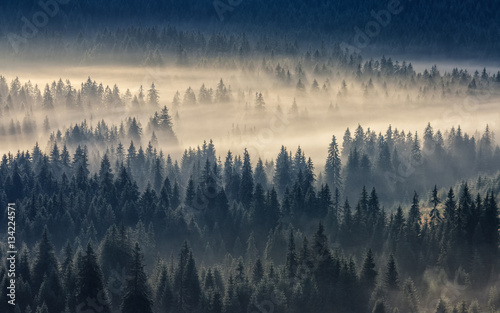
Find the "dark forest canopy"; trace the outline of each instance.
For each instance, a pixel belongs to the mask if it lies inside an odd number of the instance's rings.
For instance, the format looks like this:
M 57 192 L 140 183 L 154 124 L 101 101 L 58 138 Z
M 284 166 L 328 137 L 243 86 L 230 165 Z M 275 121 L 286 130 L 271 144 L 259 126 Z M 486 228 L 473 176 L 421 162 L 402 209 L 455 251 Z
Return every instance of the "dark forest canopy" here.
M 380 29 L 371 41 L 376 45 L 384 47 L 385 51 L 428 54 L 432 53 L 461 55 L 470 53 L 473 47 L 476 57 L 479 52 L 491 56 L 498 47 L 500 10 L 498 1 L 463 1 L 459 2 L 422 0 L 418 1 L 381 1 L 375 2 L 366 0 L 346 1 L 265 1 L 257 0 L 235 1 L 133 1 L 40 1 L 48 5 L 42 6 L 36 1 L 26 0 L 24 1 L 3 1 L 0 7 L 2 26 L 4 33 L 20 33 L 25 23 L 21 18 L 26 17 L 31 22 L 38 12 L 48 11 L 51 15 L 46 22 L 39 17 L 35 24 L 45 24 L 39 32 L 62 33 L 64 37 L 82 32 L 87 34 L 105 28 L 137 26 L 179 25 L 187 29 L 246 31 L 252 37 L 260 32 L 274 33 L 277 28 L 280 32 L 278 37 L 288 34 L 299 40 L 308 38 L 320 42 L 326 39 L 351 44 L 356 33 L 355 26 L 363 31 L 370 22 L 379 22 Z M 381 14 L 382 10 L 393 12 L 388 18 Z M 58 6 L 57 10 L 53 8 L 54 3 Z
M 61 153 L 55 143 L 50 154 L 46 155 L 36 145 L 33 150 L 4 156 L 0 168 L 0 205 L 7 208 L 7 202 L 16 202 L 18 241 L 23 243 L 19 271 L 21 311 L 71 312 L 90 305 L 85 299 L 99 299 L 99 305 L 108 310 L 121 308 L 122 312 L 131 312 L 137 306 L 149 312 L 250 312 L 270 302 L 279 312 L 321 311 L 334 305 L 346 312 L 364 312 L 373 308 L 411 312 L 424 308 L 435 310 L 438 305 L 464 307 L 466 312 L 476 312 L 477 307 L 498 308 L 496 284 L 498 236 L 498 177 L 480 178 L 474 183 L 462 183 L 456 188 L 430 188 L 419 194 L 412 192 L 410 204 L 389 209 L 380 203 L 379 190 L 384 191 L 383 185 L 367 189 L 363 180 L 353 182 L 351 189 L 355 196 L 345 197 L 337 185 L 335 165 L 341 157 L 332 141 L 328 161 L 332 188 L 327 184 L 316 185 L 313 164 L 299 150 L 293 157 L 283 146 L 270 176 L 260 160 L 254 168 L 247 151 L 240 157 L 228 153 L 222 165 L 211 142 L 196 151 L 186 151 L 180 166 L 168 157 L 164 168 L 162 155 L 147 156 L 146 164 L 131 146 L 126 155 L 113 166 L 114 153 L 109 152 L 100 159 L 98 172 L 89 171 L 89 152 L 78 145 L 72 157 L 64 145 Z M 441 299 L 440 287 L 450 283 L 470 294 Z M 351 146 L 348 163 L 353 163 L 353 151 L 367 151 L 365 146 Z M 138 179 L 144 175 L 152 179 L 145 188 L 138 188 Z M 384 146 L 390 137 L 396 146 L 400 136 L 393 136 L 389 127 L 387 138 L 380 139 Z M 463 142 L 465 136 L 452 130 L 452 142 Z M 6 271 L 0 271 L 3 286 L 7 283 Z M 418 149 L 413 138 L 412 150 L 414 159 Z M 474 148 L 467 144 L 461 148 L 464 152 Z M 385 163 L 380 158 L 374 170 Z M 486 141 L 489 135 L 486 131 L 481 141 Z M 2 244 L 0 256 L 7 250 Z M 408 188 L 394 193 L 407 192 Z

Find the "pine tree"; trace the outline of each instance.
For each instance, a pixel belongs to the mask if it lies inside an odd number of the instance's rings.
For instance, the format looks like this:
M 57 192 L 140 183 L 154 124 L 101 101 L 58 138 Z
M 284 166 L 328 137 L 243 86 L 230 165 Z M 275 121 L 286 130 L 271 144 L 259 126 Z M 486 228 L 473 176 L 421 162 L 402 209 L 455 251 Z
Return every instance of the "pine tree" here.
M 415 286 L 413 281 L 409 277 L 405 282 L 402 289 L 404 297 L 404 301 L 403 307 L 405 312 L 412 313 L 417 313 L 419 310 L 419 303 L 418 294 Z
M 185 289 L 185 291 L 183 299 L 183 303 L 181 303 L 181 308 L 182 312 L 197 312 L 200 300 L 201 294 L 201 290 L 197 271 L 194 259 L 192 254 L 190 251 L 189 255 L 188 260 L 185 271 L 184 281 L 183 285 Z
M 254 175 L 254 181 L 256 185 L 260 184 L 264 190 L 267 190 L 268 186 L 267 176 L 265 171 L 263 162 L 261 158 L 260 157 L 256 165 Z
M 375 187 L 373 187 L 368 200 L 367 206 L 368 220 L 371 225 L 375 224 L 380 214 L 380 207 L 377 193 Z
M 44 91 L 43 100 L 43 109 L 47 110 L 51 110 L 54 109 L 54 101 L 52 96 L 51 91 L 48 84 L 47 84 Z
M 388 143 L 384 140 L 380 145 L 379 150 L 379 154 L 377 162 L 378 162 L 378 168 L 383 174 L 388 173 L 392 170 L 391 154 L 390 152 Z
M 334 135 L 328 149 L 328 155 L 325 168 L 326 181 L 332 191 L 335 188 L 341 188 L 341 179 L 340 175 L 341 169 L 341 161 L 338 146 Z
M 174 109 L 179 107 L 181 103 L 180 99 L 180 95 L 179 91 L 176 91 L 176 92 L 172 101 L 172 106 Z
M 244 158 L 242 171 L 239 192 L 239 197 L 241 202 L 248 210 L 252 201 L 254 189 L 254 184 L 251 164 L 250 161 L 250 157 L 248 152 L 245 148 L 244 154 Z
M 289 186 L 291 178 L 291 164 L 288 153 L 285 147 L 282 146 L 279 154 L 276 160 L 275 174 L 273 179 L 279 196 L 281 197 L 285 194 L 285 189 Z
M 375 269 L 375 265 L 372 251 L 373 250 L 369 249 L 365 257 L 360 275 L 360 280 L 362 284 L 364 287 L 363 288 L 369 292 L 370 291 L 375 287 L 376 281 L 377 272 Z
M 419 201 L 417 193 L 415 192 L 413 197 L 412 204 L 409 211 L 408 218 L 408 225 L 414 232 L 415 230 L 418 235 L 420 231 L 420 226 L 421 222 L 420 218 L 421 218 L 420 212 Z
M 485 208 L 481 217 L 481 227 L 483 231 L 484 241 L 489 247 L 488 249 L 492 256 L 496 254 L 497 249 L 499 240 L 498 230 L 500 221 L 498 215 L 498 208 L 493 190 L 490 195 L 485 199 Z
M 29 266 L 28 253 L 27 249 L 23 249 L 23 250 L 20 255 L 19 266 L 18 264 L 17 270 L 17 274 L 18 276 L 23 278 L 24 281 L 30 284 L 31 284 L 31 277 L 32 277 L 30 268 Z
M 228 102 L 230 100 L 230 96 L 228 91 L 222 79 L 220 79 L 219 83 L 218 83 L 215 95 L 215 100 L 220 103 Z
M 46 304 L 49 312 L 63 312 L 65 305 L 65 298 L 61 281 L 59 275 L 59 271 L 51 271 L 44 276 L 43 284 L 42 282 L 36 298 L 36 301 L 39 305 Z
M 253 196 L 253 200 L 251 210 L 252 223 L 254 224 L 255 229 L 266 232 L 267 228 L 266 227 L 268 223 L 273 222 L 268 220 L 266 215 L 267 213 L 266 201 L 263 190 L 260 184 L 256 184 L 255 192 Z
M 256 93 L 256 95 L 255 106 L 256 110 L 261 111 L 265 110 L 265 103 L 264 99 L 262 95 L 262 93 Z
M 158 92 L 155 87 L 155 85 L 156 84 L 152 83 L 151 87 L 148 91 L 148 103 L 150 107 L 154 108 L 158 107 L 159 103 L 158 104 L 159 97 Z
M 378 300 L 375 304 L 373 309 L 372 312 L 373 313 L 386 313 L 386 307 L 383 301 Z
M 414 137 L 413 145 L 411 151 L 411 163 L 413 166 L 417 166 L 421 165 L 422 159 L 422 157 L 420 147 L 420 143 L 418 137 L 417 132 L 415 132 L 415 139 Z
M 490 312 L 496 312 L 500 306 L 500 294 L 497 289 L 496 286 L 492 286 L 489 291 L 488 298 L 488 308 Z
M 451 187 L 447 195 L 444 206 L 444 216 L 448 225 L 452 225 L 455 219 L 456 203 L 455 196 L 452 188 Z
M 82 257 L 76 279 L 76 304 L 81 306 L 80 310 L 89 305 L 88 299 L 94 300 L 97 304 L 100 312 L 106 313 L 110 313 L 111 311 L 104 286 L 102 274 L 96 256 L 90 243 L 87 246 L 85 253 Z M 82 307 L 81 304 L 85 304 Z
M 196 267 L 193 257 L 187 242 L 184 242 L 183 246 L 179 255 L 179 261 L 175 272 L 174 283 L 174 287 L 176 306 L 178 312 L 197 312 L 200 301 L 201 293 L 201 289 Z
M 472 199 L 472 195 L 470 193 L 469 188 L 466 182 L 462 187 L 460 194 L 457 211 L 456 215 L 455 224 L 459 232 L 458 237 L 465 235 L 465 238 L 470 241 L 473 237 L 473 233 L 474 231 L 477 218 L 475 210 L 475 206 Z M 460 240 L 462 238 L 456 238 Z
M 392 254 L 389 256 L 389 260 L 387 264 L 386 271 L 384 279 L 385 286 L 390 290 L 397 290 L 399 287 L 399 276 L 394 258 Z
M 158 125 L 162 131 L 172 131 L 172 127 L 173 125 L 171 117 L 169 114 L 168 109 L 166 106 L 164 106 L 161 111 L 158 117 Z
M 132 260 L 129 265 L 127 271 L 127 278 L 125 284 L 125 292 L 121 307 L 122 313 L 152 313 L 153 302 L 151 296 L 150 288 L 147 281 L 146 273 L 144 272 L 143 255 L 137 242 L 135 246 Z
M 178 183 L 177 180 L 175 180 L 172 192 L 171 203 L 171 208 L 175 210 L 176 209 L 177 209 L 181 202 L 180 188 Z
M 45 276 L 50 277 L 52 272 L 58 273 L 58 265 L 54 250 L 52 243 L 48 240 L 48 231 L 46 227 L 43 233 L 42 238 L 37 248 L 37 253 L 33 264 L 33 268 L 32 272 L 33 274 L 32 283 L 33 290 L 38 290 L 43 282 Z
M 290 232 L 288 244 L 288 248 L 286 260 L 286 266 L 285 264 L 287 278 L 289 278 L 291 283 L 295 277 L 297 271 L 298 263 L 296 251 L 295 247 L 295 243 L 294 239 L 293 230 L 290 230 Z
M 445 303 L 443 299 L 440 299 L 438 304 L 436 308 L 436 312 L 434 313 L 447 313 L 446 303 Z
M 431 203 L 433 204 L 433 208 L 430 212 L 430 219 L 432 224 L 435 225 L 442 220 L 441 219 L 441 218 L 439 210 L 437 208 L 438 205 L 441 201 L 438 196 L 437 191 L 437 187 L 435 184 L 431 197 Z
M 210 312 L 213 313 L 222 313 L 224 309 L 223 301 L 221 293 L 218 290 L 214 292 L 210 302 L 211 306 L 211 308 Z
M 423 147 L 422 152 L 423 150 L 424 155 L 433 155 L 435 151 L 435 149 L 436 143 L 434 139 L 434 135 L 432 126 L 431 126 L 429 122 L 427 126 L 425 129 L 423 138 L 424 140 Z
M 256 246 L 256 242 L 254 232 L 252 232 L 249 236 L 248 240 L 247 241 L 247 247 L 245 255 L 246 262 L 249 267 L 253 265 L 253 263 L 257 260 L 258 256 L 258 250 Z
M 232 274 L 230 274 L 227 284 L 226 293 L 224 301 L 224 306 L 227 313 L 236 313 L 240 312 L 240 308 L 238 299 L 237 294 L 236 285 Z
M 260 283 L 264 276 L 264 269 L 261 261 L 260 258 L 258 258 L 253 267 L 252 272 L 252 281 L 254 285 L 256 285 Z
M 174 306 L 174 296 L 170 280 L 168 276 L 166 265 L 162 266 L 157 288 L 156 293 L 155 304 L 159 311 L 166 312 L 171 312 Z
M 193 179 L 191 177 L 188 182 L 188 185 L 186 190 L 185 203 L 187 206 L 191 206 L 194 205 L 194 201 L 196 193 Z
M 196 105 L 197 101 L 196 96 L 194 92 L 190 86 L 186 91 L 184 95 L 183 101 L 183 105 L 186 106 L 192 106 Z
M 135 117 L 133 118 L 132 118 L 129 124 L 128 132 L 127 133 L 130 138 L 137 143 L 140 142 L 142 133 L 142 129 L 139 122 L 137 121 Z

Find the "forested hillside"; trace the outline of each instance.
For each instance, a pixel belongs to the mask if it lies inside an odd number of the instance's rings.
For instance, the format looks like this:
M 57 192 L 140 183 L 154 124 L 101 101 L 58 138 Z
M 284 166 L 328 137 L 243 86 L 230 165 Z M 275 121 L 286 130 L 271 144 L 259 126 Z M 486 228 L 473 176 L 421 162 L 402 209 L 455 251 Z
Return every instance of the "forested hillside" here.
M 20 253 L 18 299 L 22 299 L 21 312 L 72 312 L 91 307 L 93 298 L 106 311 L 122 308 L 123 312 L 134 312 L 136 305 L 143 311 L 174 312 L 251 312 L 271 306 L 279 312 L 325 311 L 333 305 L 343 312 L 390 311 L 396 307 L 403 312 L 414 312 L 442 296 L 439 307 L 457 306 L 476 313 L 480 306 L 496 309 L 499 295 L 493 286 L 489 298 L 484 294 L 495 284 L 499 221 L 496 197 L 500 189 L 498 179 L 485 190 L 484 184 L 435 187 L 419 194 L 412 192 L 412 202 L 406 205 L 391 207 L 381 205 L 377 188 L 387 194 L 387 189 L 382 183 L 371 184 L 370 171 L 375 181 L 385 165 L 391 168 L 389 142 L 395 151 L 408 140 L 413 159 L 421 152 L 419 142 L 390 129 L 379 139 L 379 155 L 372 167 L 360 125 L 353 141 L 347 132 L 341 153 L 334 139 L 331 144 L 323 178 L 316 178 L 313 161 L 298 150 L 294 156 L 283 147 L 274 164 L 259 160 L 254 167 L 247 151 L 241 156 L 228 152 L 224 162 L 217 156 L 213 142 L 185 152 L 179 163 L 150 146 L 137 154 L 132 142 L 126 154 L 122 148 L 104 153 L 97 171 L 88 170 L 96 161 L 85 146 L 71 151 L 55 142 L 49 155 L 38 148 L 4 156 L 0 168 L 0 179 L 3 183 L 1 201 L 3 207 L 14 200 L 17 208 L 18 241 L 24 243 Z M 476 165 L 491 168 L 492 136 L 487 130 L 481 140 Z M 466 298 L 450 298 L 439 289 L 451 282 L 456 288 L 471 291 Z M 452 129 L 448 141 L 463 145 L 461 153 L 475 152 L 475 148 L 463 143 L 463 134 Z M 446 150 L 432 135 L 432 128 L 428 126 L 423 146 L 435 145 L 444 155 L 455 150 Z M 406 176 L 410 186 L 396 182 L 397 187 L 390 195 L 395 198 L 421 179 Z M 452 169 L 458 169 L 461 160 L 447 157 L 447 163 Z M 424 154 L 423 168 L 437 156 Z M 347 167 L 341 168 L 341 154 L 349 156 Z M 470 175 L 449 169 L 448 173 L 463 177 Z M 9 280 L 4 269 L 2 284 L 6 289 Z M 485 151 L 489 151 L 490 159 L 483 161 Z M 2 298 L 5 311 L 9 308 L 6 299 Z M 364 155 L 359 162 L 358 150 Z
M 256 35 L 276 36 L 276 29 L 298 40 L 308 39 L 316 42 L 327 41 L 345 42 L 351 45 L 357 28 L 364 30 L 370 21 L 380 21 L 379 30 L 372 41 L 387 52 L 397 53 L 450 55 L 457 57 L 481 54 L 494 57 L 494 51 L 498 48 L 500 9 L 497 1 L 467 1 L 455 2 L 447 0 L 391 1 L 374 2 L 366 0 L 346 1 L 280 1 L 266 2 L 258 0 L 236 1 L 143 1 L 139 3 L 134 1 L 43 1 L 42 6 L 35 1 L 25 0 L 23 1 L 4 1 L 1 5 L 2 27 L 7 32 L 18 33 L 26 23 L 20 18 L 24 17 L 31 22 L 36 13 L 48 7 L 50 21 L 43 23 L 51 29 L 50 33 L 60 33 L 64 37 L 82 32 L 89 33 L 107 28 L 119 27 L 126 29 L 131 25 L 144 25 L 148 27 L 167 24 L 181 26 L 187 28 L 214 31 L 244 31 Z M 381 11 L 392 12 L 388 18 L 383 14 L 377 19 Z M 40 32 L 48 31 L 42 27 Z M 54 2 L 58 9 L 54 9 Z M 40 24 L 42 19 L 38 17 Z

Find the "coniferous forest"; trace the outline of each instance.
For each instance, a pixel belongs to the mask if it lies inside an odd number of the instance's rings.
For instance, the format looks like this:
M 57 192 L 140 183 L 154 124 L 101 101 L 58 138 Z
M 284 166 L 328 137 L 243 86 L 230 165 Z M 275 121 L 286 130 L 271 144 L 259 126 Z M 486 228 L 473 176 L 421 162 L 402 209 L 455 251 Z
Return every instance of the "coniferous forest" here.
M 500 313 L 500 257 L 499 244 L 500 148 L 494 136 L 500 132 L 500 70 L 497 53 L 500 37 L 498 1 L 395 1 L 244 1 L 78 1 L 46 0 L 38 1 L 4 1 L 0 6 L 0 198 L 0 312 L 26 313 L 468 313 Z

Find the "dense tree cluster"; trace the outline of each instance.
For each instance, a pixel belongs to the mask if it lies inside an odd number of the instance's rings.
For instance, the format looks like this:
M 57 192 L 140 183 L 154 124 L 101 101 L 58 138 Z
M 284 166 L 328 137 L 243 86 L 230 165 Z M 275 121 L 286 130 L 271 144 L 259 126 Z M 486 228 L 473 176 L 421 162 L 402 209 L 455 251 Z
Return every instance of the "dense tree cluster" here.
M 10 88 L 4 76 L 0 76 L 0 103 L 2 107 L 2 112 L 6 113 L 29 112 L 35 110 L 42 110 L 49 112 L 55 109 L 68 109 L 101 111 L 108 110 L 117 110 L 125 106 L 134 108 L 136 110 L 140 108 L 159 109 L 158 99 L 160 98 L 153 82 L 146 96 L 142 85 L 139 89 L 137 94 L 133 96 L 128 88 L 123 95 L 116 84 L 112 87 L 106 86 L 93 80 L 89 77 L 85 82 L 81 83 L 80 88 L 74 87 L 69 80 L 64 81 L 60 79 L 42 87 L 29 81 L 23 84 L 16 76 L 10 83 Z
M 294 155 L 283 146 L 274 162 L 259 160 L 253 167 L 247 150 L 240 156 L 228 152 L 224 162 L 217 157 L 214 145 L 211 141 L 196 149 L 187 149 L 179 163 L 152 150 L 137 153 L 132 142 L 127 152 L 108 151 L 101 157 L 79 145 L 72 154 L 64 145 L 61 152 L 55 143 L 50 154 L 43 154 L 37 145 L 32 151 L 4 155 L 0 167 L 0 204 L 5 208 L 7 202 L 17 202 L 18 241 L 23 243 L 19 268 L 19 299 L 25 299 L 20 311 L 76 312 L 94 304 L 106 311 L 136 312 L 138 306 L 144 312 L 250 312 L 270 304 L 279 312 L 323 311 L 333 305 L 346 312 L 389 311 L 396 307 L 405 312 L 416 312 L 424 301 L 432 301 L 436 291 L 428 289 L 425 272 L 441 275 L 442 283 L 453 281 L 467 290 L 487 290 L 497 272 L 498 214 L 496 180 L 480 179 L 474 184 L 463 183 L 449 190 L 427 189 L 413 195 L 407 209 L 388 210 L 378 196 L 386 192 L 384 184 L 367 190 L 369 179 L 354 181 L 349 192 L 344 192 L 356 153 L 366 156 L 358 164 L 369 162 L 371 157 L 408 147 L 413 158 L 430 144 L 439 145 L 432 135 L 420 146 L 413 136 L 400 136 L 399 132 L 390 128 L 372 155 L 366 139 L 376 135 L 359 127 L 354 138 L 345 137 L 341 153 L 334 137 L 329 147 L 324 179 L 315 175 L 314 164 L 299 147 Z M 479 142 L 480 149 L 464 143 L 466 136 L 452 129 L 447 145 L 461 140 L 460 147 L 443 148 L 443 153 L 470 152 L 480 160 L 485 151 L 493 152 L 493 142 L 487 130 Z M 479 305 L 497 308 L 497 290 L 491 289 L 490 303 L 472 301 L 470 313 Z M 438 305 L 446 310 L 449 305 L 465 306 L 456 299 L 448 303 L 443 302 Z M 455 170 L 461 159 L 448 156 L 448 162 Z M 374 170 L 390 163 L 377 159 Z M 492 167 L 490 158 L 485 163 L 476 162 L 477 166 Z M 412 185 L 404 185 L 395 193 L 406 192 Z M 1 273 L 2 285 L 8 282 L 4 269 Z M 348 166 L 340 168 L 344 157 L 348 157 Z M 425 133 L 433 132 L 429 125 Z
M 360 124 L 353 133 L 347 128 L 343 137 L 341 154 L 335 137 L 331 144 L 325 170 L 325 180 L 330 185 L 339 186 L 341 175 L 344 179 L 344 190 L 347 195 L 351 195 L 355 188 L 361 184 L 380 187 L 382 199 L 390 199 L 397 195 L 404 195 L 408 201 L 412 195 L 407 193 L 412 190 L 423 191 L 431 189 L 434 184 L 449 185 L 456 181 L 471 178 L 481 173 L 485 174 L 495 172 L 500 169 L 500 149 L 494 143 L 494 136 L 487 125 L 482 135 L 474 137 L 462 132 L 460 127 L 451 129 L 443 134 L 440 130 L 434 131 L 429 123 L 422 134 L 400 131 L 389 126 L 385 134 L 375 132 L 369 129 L 364 130 Z M 346 167 L 341 167 L 342 162 Z
M 152 27 L 156 25 L 165 25 L 165 21 L 183 28 L 196 28 L 211 31 L 225 29 L 224 25 L 229 24 L 231 29 L 250 32 L 251 36 L 261 33 L 267 33 L 271 38 L 277 28 L 281 31 L 273 37 L 288 36 L 299 39 L 306 38 L 317 41 L 334 38 L 339 41 L 351 42 L 356 33 L 355 26 L 364 31 L 367 23 L 377 21 L 380 28 L 375 37 L 377 44 L 386 47 L 390 46 L 397 51 L 429 52 L 438 53 L 454 51 L 459 55 L 469 53 L 469 46 L 491 55 L 498 47 L 495 39 L 498 35 L 498 3 L 494 1 L 483 2 L 479 5 L 473 1 L 467 1 L 455 6 L 448 6 L 445 1 L 425 1 L 397 3 L 387 2 L 377 4 L 367 0 L 339 1 L 334 3 L 310 2 L 305 7 L 301 1 L 276 1 L 271 4 L 263 1 L 230 2 L 232 1 L 199 2 L 191 0 L 183 2 L 163 2 L 149 1 L 139 4 L 132 1 L 110 1 L 103 4 L 95 1 L 59 3 L 58 10 L 50 9 L 50 27 L 63 30 L 59 33 L 61 37 L 77 34 L 83 29 L 85 36 L 81 35 L 77 43 L 82 44 L 90 40 L 102 41 L 106 47 L 112 47 L 117 37 L 128 50 L 143 46 L 150 41 L 161 46 L 168 42 L 174 50 L 179 47 L 179 43 L 186 45 L 202 42 L 205 46 L 212 44 L 208 39 L 200 40 L 204 35 L 199 32 L 187 32 L 179 31 L 172 26 L 163 30 Z M 16 35 L 24 24 L 19 16 L 25 16 L 29 22 L 36 12 L 43 12 L 43 7 L 28 1 L 13 1 L 2 4 L 2 27 Z M 36 33 L 47 33 L 53 43 L 58 44 L 61 40 L 54 39 L 55 34 L 42 28 Z M 129 25 L 147 25 L 148 28 L 137 30 Z M 114 33 L 107 28 L 124 27 Z M 414 23 L 419 23 L 419 28 L 415 30 Z M 391 31 L 382 31 L 386 27 Z M 389 18 L 382 11 L 389 13 Z M 372 34 L 374 30 L 365 32 Z

